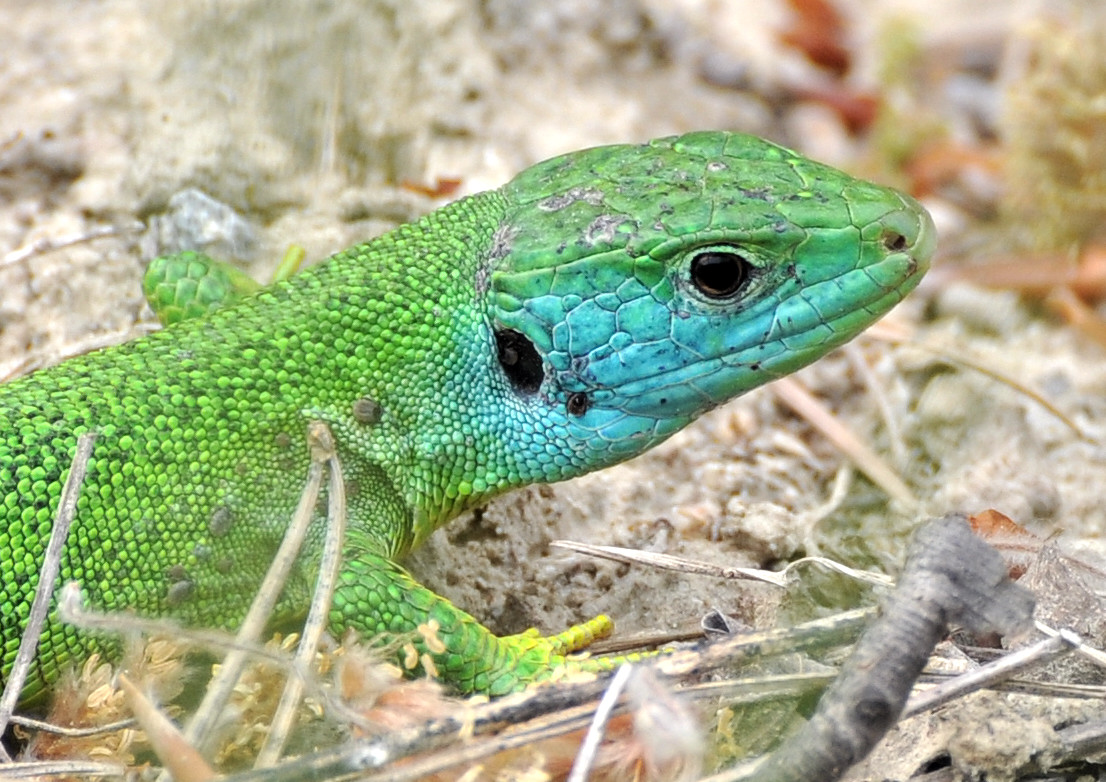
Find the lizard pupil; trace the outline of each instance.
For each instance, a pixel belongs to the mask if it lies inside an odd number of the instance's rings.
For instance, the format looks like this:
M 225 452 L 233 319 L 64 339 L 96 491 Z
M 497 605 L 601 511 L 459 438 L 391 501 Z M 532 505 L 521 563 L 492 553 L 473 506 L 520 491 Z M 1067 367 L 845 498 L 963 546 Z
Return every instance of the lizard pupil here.
M 711 249 L 700 253 L 694 257 L 691 263 L 691 281 L 699 291 L 710 298 L 723 298 L 731 296 L 741 289 L 748 278 L 750 265 L 746 259 L 732 250 Z
M 531 341 L 517 330 L 503 329 L 495 332 L 498 360 L 513 388 L 520 393 L 530 394 L 538 391 L 544 376 L 541 358 Z
M 575 416 L 581 416 L 586 412 L 589 405 L 589 400 L 587 394 L 580 392 L 575 392 L 568 397 L 566 405 L 568 414 Z

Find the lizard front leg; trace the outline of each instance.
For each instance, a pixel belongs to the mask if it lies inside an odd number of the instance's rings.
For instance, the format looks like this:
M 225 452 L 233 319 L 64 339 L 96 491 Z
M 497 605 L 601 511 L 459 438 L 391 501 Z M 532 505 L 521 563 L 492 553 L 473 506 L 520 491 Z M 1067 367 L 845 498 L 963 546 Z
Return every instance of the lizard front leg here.
M 609 634 L 613 623 L 603 615 L 553 636 L 542 636 L 534 629 L 513 636 L 496 636 L 473 617 L 419 583 L 403 568 L 383 556 L 362 552 L 345 561 L 330 616 L 331 628 L 354 628 L 364 639 L 410 637 L 420 655 L 428 655 L 438 677 L 461 693 L 505 694 L 567 672 L 608 670 L 618 665 L 622 658 L 571 659 L 566 656 Z

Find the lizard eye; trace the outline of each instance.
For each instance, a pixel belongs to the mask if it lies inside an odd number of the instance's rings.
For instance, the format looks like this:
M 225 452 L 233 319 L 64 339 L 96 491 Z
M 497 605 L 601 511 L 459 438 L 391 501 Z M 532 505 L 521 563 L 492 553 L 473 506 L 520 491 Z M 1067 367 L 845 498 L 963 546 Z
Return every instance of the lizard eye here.
M 498 360 L 513 388 L 520 393 L 533 393 L 538 391 L 544 376 L 541 358 L 532 342 L 520 332 L 509 329 L 502 329 L 495 332 Z
M 750 276 L 750 263 L 732 247 L 715 247 L 702 250 L 692 259 L 690 268 L 691 280 L 696 289 L 708 297 L 717 299 L 731 297 L 741 289 Z

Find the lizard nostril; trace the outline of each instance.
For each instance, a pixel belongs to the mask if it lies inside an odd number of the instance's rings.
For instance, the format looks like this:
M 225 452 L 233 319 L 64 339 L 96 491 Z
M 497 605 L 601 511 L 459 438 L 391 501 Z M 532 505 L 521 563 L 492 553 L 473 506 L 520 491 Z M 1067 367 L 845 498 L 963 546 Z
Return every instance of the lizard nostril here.
M 890 251 L 895 252 L 900 252 L 906 249 L 908 242 L 907 238 L 903 234 L 893 231 L 889 231 L 884 234 L 883 241 L 884 246 Z

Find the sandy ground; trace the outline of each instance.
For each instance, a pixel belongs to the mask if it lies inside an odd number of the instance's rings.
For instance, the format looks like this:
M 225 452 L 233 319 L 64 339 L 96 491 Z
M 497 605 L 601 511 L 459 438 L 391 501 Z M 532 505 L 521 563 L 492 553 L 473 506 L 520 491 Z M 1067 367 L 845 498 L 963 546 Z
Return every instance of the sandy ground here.
M 246 217 L 247 233 L 217 244 L 263 278 L 293 241 L 316 260 L 442 203 L 397 185 L 459 178 L 462 194 L 492 187 L 535 160 L 571 149 L 711 127 L 760 133 L 860 173 L 894 179 L 824 106 L 795 98 L 794 86 L 826 78 L 776 36 L 789 11 L 774 0 L 702 0 L 357 2 L 153 4 L 132 0 L 92 3 L 47 1 L 0 5 L 0 254 L 111 226 L 117 235 L 0 262 L 0 376 L 88 344 L 124 340 L 150 327 L 137 282 L 152 251 L 179 241 L 161 220 L 174 193 L 198 187 Z M 617 566 L 551 551 L 549 541 L 563 538 L 685 555 L 727 565 L 769 565 L 806 553 L 827 553 L 892 570 L 914 523 L 928 515 L 996 507 L 1042 537 L 1056 536 L 1091 558 L 1101 554 L 1106 512 L 1100 491 L 1106 472 L 1106 372 L 1100 349 L 1016 294 L 934 283 L 893 314 L 918 343 L 952 349 L 1037 390 L 1081 427 L 1084 439 L 1023 393 L 918 347 L 865 340 L 802 373 L 800 378 L 864 438 L 883 450 L 920 500 L 916 508 L 891 503 L 766 389 L 729 404 L 641 459 L 565 484 L 522 490 L 454 522 L 414 557 L 411 567 L 426 582 L 501 632 L 559 628 L 607 612 L 623 631 L 685 628 L 714 606 L 754 619 L 768 599 L 754 588 Z M 994 62 L 1034 9 L 1002 3 L 855 2 L 843 3 L 857 60 L 848 81 L 856 89 L 878 89 L 889 23 L 909 21 L 923 62 L 944 62 L 949 72 L 970 72 L 972 55 Z M 1000 87 L 974 92 L 967 112 L 946 77 L 919 85 L 927 110 L 947 113 L 955 134 L 973 111 L 995 123 Z M 972 255 L 974 215 L 936 196 L 930 202 L 951 254 Z M 907 117 L 918 97 L 889 95 Z M 989 236 L 985 253 L 1002 255 L 1003 239 Z M 871 773 L 889 777 L 912 767 L 884 765 Z M 1025 730 L 1010 711 L 1010 737 Z M 940 730 L 958 732 L 950 716 Z

